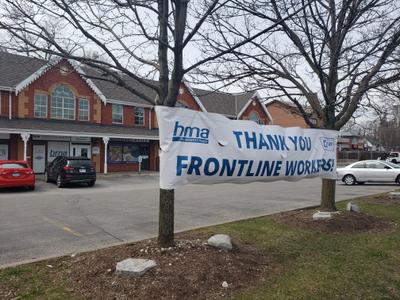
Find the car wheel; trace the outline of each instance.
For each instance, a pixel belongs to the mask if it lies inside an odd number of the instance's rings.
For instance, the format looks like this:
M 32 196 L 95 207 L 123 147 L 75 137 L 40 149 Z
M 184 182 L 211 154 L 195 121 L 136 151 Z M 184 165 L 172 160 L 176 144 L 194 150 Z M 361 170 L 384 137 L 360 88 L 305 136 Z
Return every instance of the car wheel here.
M 354 185 L 356 182 L 356 180 L 354 176 L 352 175 L 348 175 L 350 174 L 346 175 L 343 178 L 343 182 L 347 185 Z
M 63 181 L 62 180 L 60 173 L 57 177 L 57 179 L 56 183 L 58 188 L 62 188 L 64 185 Z
M 47 183 L 51 182 L 50 181 L 49 176 L 48 178 L 48 173 L 49 172 L 45 171 L 44 176 L 44 181 Z
M 90 181 L 89 183 L 88 181 L 88 186 L 91 187 L 95 185 L 95 181 Z
M 395 182 L 400 185 L 400 176 L 399 174 L 396 178 Z

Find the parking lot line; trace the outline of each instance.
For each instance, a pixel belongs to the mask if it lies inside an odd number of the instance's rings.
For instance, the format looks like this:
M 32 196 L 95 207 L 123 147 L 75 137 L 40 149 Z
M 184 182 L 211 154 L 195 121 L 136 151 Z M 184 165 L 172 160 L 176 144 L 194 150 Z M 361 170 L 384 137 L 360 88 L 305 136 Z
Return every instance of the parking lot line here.
M 73 230 L 64 224 L 55 220 L 50 219 L 46 217 L 42 218 L 49 223 L 50 223 L 58 227 L 66 232 L 67 232 L 77 237 L 83 237 L 83 235 Z

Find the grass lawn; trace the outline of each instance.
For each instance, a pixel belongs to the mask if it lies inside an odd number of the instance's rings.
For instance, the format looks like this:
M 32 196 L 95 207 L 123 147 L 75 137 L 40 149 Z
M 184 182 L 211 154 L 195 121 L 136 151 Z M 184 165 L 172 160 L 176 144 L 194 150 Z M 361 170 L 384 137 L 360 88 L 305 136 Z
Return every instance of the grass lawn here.
M 269 257 L 270 266 L 264 277 L 248 288 L 243 288 L 229 295 L 232 299 L 400 299 L 400 230 L 396 224 L 391 230 L 356 233 L 332 233 L 291 227 L 277 222 L 271 217 L 263 217 L 206 228 L 196 231 L 196 233 L 227 233 L 240 245 L 253 247 L 259 249 Z M 63 268 L 63 260 L 59 259 L 0 270 L 0 299 L 8 299 L 17 296 L 23 299 L 80 299 L 82 298 L 67 286 L 68 275 L 67 264 Z M 354 202 L 358 204 L 363 212 L 400 224 L 400 201 L 379 201 L 383 195 L 357 198 Z M 54 268 L 45 265 L 52 264 L 62 271 L 55 272 Z M 346 201 L 338 204 L 340 209 L 344 209 Z

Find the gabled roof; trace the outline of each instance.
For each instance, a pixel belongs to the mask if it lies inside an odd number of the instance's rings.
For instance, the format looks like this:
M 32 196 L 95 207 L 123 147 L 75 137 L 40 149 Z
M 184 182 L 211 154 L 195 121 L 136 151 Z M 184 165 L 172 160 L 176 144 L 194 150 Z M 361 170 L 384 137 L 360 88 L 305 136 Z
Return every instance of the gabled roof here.
M 0 52 L 0 88 L 12 88 L 17 94 L 23 89 L 45 73 L 62 60 L 62 58 L 52 62 L 39 59 L 2 52 Z M 227 93 L 216 91 L 212 91 L 196 88 L 191 88 L 188 84 L 184 82 L 200 107 L 203 111 L 219 113 L 231 117 L 237 117 L 257 94 L 253 91 L 244 93 L 236 94 Z M 107 78 L 107 75 L 98 70 L 86 67 L 81 68 L 75 61 L 67 60 L 70 65 L 77 71 L 90 87 L 100 98 L 104 102 L 117 102 L 130 103 L 134 105 L 149 105 L 149 103 L 140 97 L 132 93 L 123 87 L 108 81 L 102 80 L 100 78 Z M 156 91 L 145 85 L 125 75 L 121 75 L 124 81 L 128 83 L 132 88 L 152 99 L 156 99 L 157 95 Z M 158 85 L 157 81 L 148 80 L 148 82 L 154 85 Z M 269 118 L 271 118 L 267 110 L 263 105 L 264 109 Z
M 111 82 L 94 78 L 89 79 L 97 86 L 108 100 L 114 100 L 132 103 L 137 104 L 144 104 L 149 105 L 149 103 L 140 97 L 132 93 L 125 88 L 117 85 Z M 127 82 L 129 86 L 141 93 L 146 95 L 152 99 L 156 99 L 157 94 L 155 90 L 125 75 L 121 75 L 122 79 Z M 100 78 L 104 77 L 105 79 L 110 76 L 92 68 L 84 67 L 83 71 L 88 77 L 85 78 L 95 77 Z M 153 85 L 157 85 L 157 82 L 150 80 L 146 80 Z
M 254 92 L 249 92 L 238 94 L 234 94 L 215 91 L 211 91 L 197 88 L 191 88 L 195 94 L 200 100 L 204 106 L 207 112 L 211 112 L 223 114 L 229 116 L 237 116 L 240 112 L 250 100 L 254 94 Z
M 45 60 L 18 55 L 4 52 L 0 52 L 0 88 L 12 88 L 17 94 L 22 90 L 43 75 L 54 66 L 59 63 L 62 59 L 59 59 L 51 62 Z M 100 98 L 103 102 L 107 102 L 103 94 L 91 80 L 87 78 L 83 78 L 89 86 Z M 79 65 L 68 59 L 68 63 L 76 70 L 78 74 L 82 74 L 82 70 Z
M 29 77 L 39 69 L 47 64 L 47 61 L 36 58 L 28 57 L 9 53 L 5 52 L 0 52 L 0 87 L 6 88 L 6 87 L 10 88 L 15 89 L 17 85 L 25 79 Z

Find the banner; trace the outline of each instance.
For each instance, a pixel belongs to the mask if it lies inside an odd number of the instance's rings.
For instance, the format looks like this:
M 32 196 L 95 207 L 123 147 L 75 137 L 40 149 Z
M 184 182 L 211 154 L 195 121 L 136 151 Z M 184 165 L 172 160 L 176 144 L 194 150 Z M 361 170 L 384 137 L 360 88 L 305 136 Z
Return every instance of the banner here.
M 336 153 L 337 131 L 317 129 L 304 129 L 297 127 L 286 128 L 272 125 L 259 125 L 252 121 L 244 120 L 231 120 L 219 114 L 199 112 L 183 108 L 175 108 L 156 106 L 156 111 L 160 137 L 160 188 L 169 189 L 188 184 L 246 183 L 258 181 L 297 180 L 307 177 L 318 177 L 336 179 Z

